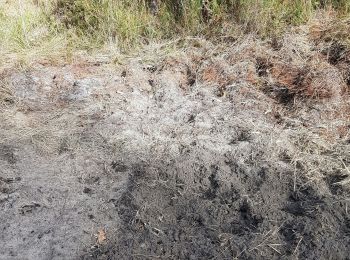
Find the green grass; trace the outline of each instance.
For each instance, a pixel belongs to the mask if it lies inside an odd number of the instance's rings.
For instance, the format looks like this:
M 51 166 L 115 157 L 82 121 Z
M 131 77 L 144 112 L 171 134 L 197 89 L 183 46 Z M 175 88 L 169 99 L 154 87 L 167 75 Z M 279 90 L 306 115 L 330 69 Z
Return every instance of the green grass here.
M 74 0 L 26 0 L 10 1 L 0 0 L 0 63 L 6 62 L 8 55 L 13 54 L 19 62 L 27 60 L 33 61 L 37 57 L 46 57 L 69 56 L 72 51 L 79 49 L 97 49 L 107 45 L 118 50 L 129 50 L 152 41 L 156 41 L 181 36 L 201 36 L 215 39 L 224 34 L 243 32 L 250 32 L 265 37 L 274 36 L 283 32 L 287 27 L 307 23 L 318 9 L 333 10 L 338 17 L 347 17 L 350 12 L 350 1 L 344 0 L 211 0 L 210 7 L 212 15 L 209 22 L 203 19 L 201 9 L 201 0 L 161 0 L 158 15 L 152 15 L 149 9 L 148 0 Z
M 23 2 L 23 4 L 19 4 L 16 0 L 16 4 L 13 3 L 5 4 L 0 1 L 0 64 L 3 65 L 7 63 L 22 63 L 40 57 L 53 57 L 57 55 L 61 56 L 62 54 L 66 52 L 65 43 L 65 32 L 54 33 L 46 21 L 42 11 L 31 4 Z

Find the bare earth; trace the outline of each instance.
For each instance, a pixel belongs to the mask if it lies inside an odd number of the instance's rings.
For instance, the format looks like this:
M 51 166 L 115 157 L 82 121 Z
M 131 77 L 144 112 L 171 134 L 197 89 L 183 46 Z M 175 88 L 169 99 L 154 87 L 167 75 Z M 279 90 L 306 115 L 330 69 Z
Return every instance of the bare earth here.
M 189 48 L 174 55 L 162 55 L 151 60 L 152 51 L 147 52 L 144 59 L 128 58 L 120 65 L 96 59 L 81 60 L 68 65 L 37 65 L 25 71 L 7 70 L 2 72 L 0 90 L 0 259 L 196 259 L 349 259 L 350 245 L 349 185 L 350 181 L 350 122 L 349 87 L 343 65 L 348 60 L 330 60 L 328 54 L 322 54 L 302 35 L 292 35 L 283 40 L 279 47 L 248 38 L 219 47 L 200 40 L 188 44 Z

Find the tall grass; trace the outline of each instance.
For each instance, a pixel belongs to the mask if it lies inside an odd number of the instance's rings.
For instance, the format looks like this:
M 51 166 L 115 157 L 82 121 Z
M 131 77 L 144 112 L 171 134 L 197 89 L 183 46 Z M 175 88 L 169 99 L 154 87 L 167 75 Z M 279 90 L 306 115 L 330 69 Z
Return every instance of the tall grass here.
M 106 45 L 125 50 L 150 41 L 168 38 L 181 35 L 203 35 L 207 37 L 215 37 L 219 35 L 237 31 L 254 32 L 264 37 L 281 33 L 288 26 L 301 24 L 307 22 L 317 9 L 332 9 L 340 16 L 350 15 L 350 0 L 213 0 L 209 1 L 210 19 L 204 19 L 202 11 L 202 0 L 158 0 L 159 7 L 156 16 L 149 10 L 150 0 L 18 0 L 8 1 L 0 0 L 0 63 L 4 53 L 15 53 L 22 57 L 31 59 L 35 56 L 57 54 L 76 49 L 92 49 Z
M 203 0 L 158 0 L 159 11 L 156 16 L 152 15 L 149 9 L 149 0 L 131 0 L 127 1 L 113 0 L 56 0 L 52 5 L 51 11 L 47 13 L 52 24 L 60 25 L 60 30 L 71 29 L 80 37 L 90 36 L 90 40 L 96 43 L 104 43 L 116 40 L 122 47 L 131 46 L 153 39 L 170 37 L 175 34 L 192 34 L 199 35 L 223 31 L 222 24 L 225 21 L 225 32 L 236 29 L 238 26 L 247 31 L 254 31 L 264 36 L 279 33 L 290 25 L 297 25 L 308 21 L 316 9 L 335 9 L 339 14 L 350 14 L 350 1 L 346 0 L 210 0 L 208 6 L 211 16 L 209 20 L 203 19 L 202 6 Z
M 60 56 L 67 51 L 65 47 L 65 32 L 54 33 L 44 17 L 42 10 L 29 1 L 20 0 L 7 2 L 0 0 L 0 64 L 2 68 L 7 62 L 12 64 L 17 62 L 22 63 L 36 58 L 37 57 L 49 57 Z

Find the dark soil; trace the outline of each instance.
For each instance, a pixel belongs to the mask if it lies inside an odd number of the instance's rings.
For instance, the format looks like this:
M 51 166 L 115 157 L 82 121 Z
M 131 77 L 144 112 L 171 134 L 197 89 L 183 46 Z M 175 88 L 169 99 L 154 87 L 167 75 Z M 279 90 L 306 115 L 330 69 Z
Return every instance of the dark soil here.
M 248 259 L 347 259 L 350 242 L 349 218 L 346 213 L 346 203 L 330 196 L 322 196 L 312 187 L 297 182 L 295 191 L 292 176 L 286 172 L 280 172 L 267 166 L 251 169 L 237 164 L 234 158 L 214 155 L 218 162 L 207 167 L 205 156 L 214 156 L 206 154 L 194 161 L 190 151 L 185 157 L 168 164 L 157 162 L 153 165 L 137 165 L 132 167 L 129 174 L 128 187 L 125 192 L 114 204 L 123 223 L 116 240 L 109 241 L 107 245 L 89 251 L 82 259 L 231 259 L 235 258 Z M 188 180 L 187 175 L 198 176 L 198 179 Z

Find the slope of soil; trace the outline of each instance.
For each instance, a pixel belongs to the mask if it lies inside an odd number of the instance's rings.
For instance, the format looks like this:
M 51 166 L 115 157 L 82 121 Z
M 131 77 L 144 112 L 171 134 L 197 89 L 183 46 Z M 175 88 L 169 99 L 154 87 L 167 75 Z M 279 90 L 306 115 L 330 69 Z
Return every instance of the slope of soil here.
M 349 191 L 347 187 L 350 173 L 349 99 L 342 71 L 310 47 L 308 40 L 289 36 L 278 50 L 250 38 L 220 49 L 205 42 L 198 42 L 178 56 L 168 56 L 149 62 L 130 59 L 122 66 L 87 61 L 65 66 L 38 65 L 29 71 L 6 71 L 1 75 L 4 88 L 0 118 L 0 242 L 0 259 L 349 259 L 350 239 Z

